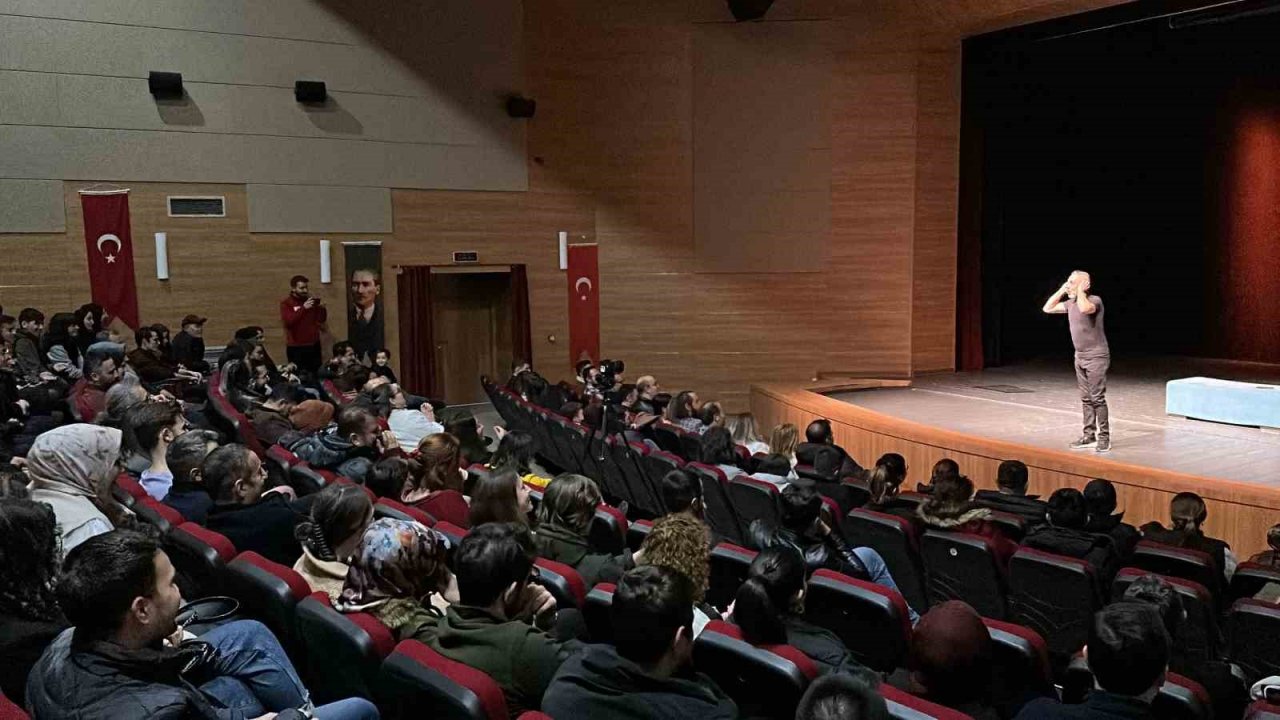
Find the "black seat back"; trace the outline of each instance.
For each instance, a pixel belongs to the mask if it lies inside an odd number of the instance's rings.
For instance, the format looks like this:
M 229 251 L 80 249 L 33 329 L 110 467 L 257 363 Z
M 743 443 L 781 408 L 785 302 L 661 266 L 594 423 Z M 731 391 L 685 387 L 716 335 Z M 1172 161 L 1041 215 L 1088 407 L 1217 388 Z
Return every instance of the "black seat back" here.
M 1006 618 L 1005 580 L 998 566 L 991 544 L 987 538 L 973 534 L 930 529 L 925 532 L 921 542 L 921 553 L 927 580 L 927 588 L 931 606 L 953 599 L 965 601 L 984 617 L 1002 620 Z
M 1091 567 L 1084 560 L 1056 555 L 1024 546 L 1011 557 L 1008 574 L 1008 607 L 1011 621 L 1035 630 L 1045 640 L 1050 652 L 1062 663 L 1084 646 L 1093 615 L 1102 605 L 1101 589 Z
M 899 589 L 910 606 L 922 614 L 929 605 L 925 589 L 925 574 L 913 531 L 909 522 L 896 516 L 860 508 L 852 511 L 847 515 L 842 525 L 845 537 L 852 545 L 869 547 L 877 552 L 885 562 Z

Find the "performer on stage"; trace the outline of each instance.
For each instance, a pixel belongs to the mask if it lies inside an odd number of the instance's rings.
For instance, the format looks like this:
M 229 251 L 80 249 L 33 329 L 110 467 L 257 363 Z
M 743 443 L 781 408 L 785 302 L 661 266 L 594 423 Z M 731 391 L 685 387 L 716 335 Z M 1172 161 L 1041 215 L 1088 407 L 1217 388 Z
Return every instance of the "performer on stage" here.
M 1100 297 L 1088 294 L 1091 284 L 1089 273 L 1079 270 L 1072 272 L 1064 284 L 1043 305 L 1044 313 L 1068 315 L 1070 332 L 1075 351 L 1075 367 L 1083 408 L 1083 435 L 1069 446 L 1073 449 L 1093 448 L 1100 454 L 1111 450 L 1108 411 L 1105 397 L 1106 375 L 1110 361 L 1109 349 L 1104 330 L 1104 306 Z

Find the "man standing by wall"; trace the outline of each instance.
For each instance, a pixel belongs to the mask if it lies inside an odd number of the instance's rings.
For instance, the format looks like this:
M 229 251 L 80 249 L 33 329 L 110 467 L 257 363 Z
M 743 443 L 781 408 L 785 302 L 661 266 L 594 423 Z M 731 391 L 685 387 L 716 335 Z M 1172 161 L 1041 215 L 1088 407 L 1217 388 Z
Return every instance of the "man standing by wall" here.
M 290 279 L 291 293 L 280 302 L 280 315 L 285 328 L 288 360 L 300 370 L 311 375 L 318 371 L 321 363 L 320 331 L 327 319 L 327 309 L 322 306 L 320 298 L 309 296 L 309 279 L 301 274 Z

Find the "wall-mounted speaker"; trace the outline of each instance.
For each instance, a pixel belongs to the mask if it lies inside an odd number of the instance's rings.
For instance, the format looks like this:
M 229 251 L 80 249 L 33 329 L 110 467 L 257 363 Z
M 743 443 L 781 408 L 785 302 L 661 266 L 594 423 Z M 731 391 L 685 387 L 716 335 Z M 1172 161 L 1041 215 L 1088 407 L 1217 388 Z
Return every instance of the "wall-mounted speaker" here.
M 509 116 L 513 118 L 532 118 L 536 111 L 536 101 L 518 95 L 509 96 L 506 102 L 506 110 Z
M 773 0 L 727 0 L 729 8 L 736 21 L 744 21 L 757 20 L 763 17 L 772 5 Z
M 157 100 L 173 100 L 183 98 L 184 94 L 183 80 L 181 73 L 172 72 L 150 71 L 148 79 L 148 86 L 150 94 Z
M 298 103 L 315 105 L 324 104 L 327 99 L 327 91 L 325 82 L 320 81 L 299 80 L 295 82 L 295 99 Z

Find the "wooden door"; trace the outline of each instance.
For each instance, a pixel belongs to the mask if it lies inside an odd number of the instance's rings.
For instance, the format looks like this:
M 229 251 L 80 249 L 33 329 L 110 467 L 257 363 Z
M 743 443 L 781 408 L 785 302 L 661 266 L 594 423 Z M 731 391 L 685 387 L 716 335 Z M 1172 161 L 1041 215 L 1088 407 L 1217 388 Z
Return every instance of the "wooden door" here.
M 513 354 L 511 285 L 509 272 L 432 272 L 433 329 L 437 388 L 443 393 L 443 399 L 450 404 L 467 404 L 487 401 L 478 379 L 483 373 L 495 378 L 504 378 L 508 372 Z

